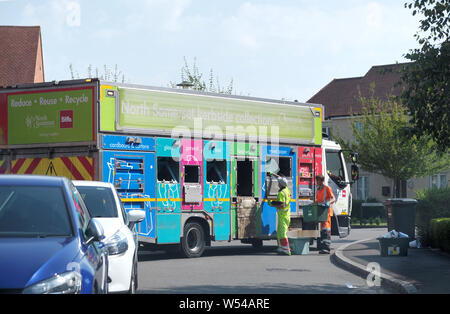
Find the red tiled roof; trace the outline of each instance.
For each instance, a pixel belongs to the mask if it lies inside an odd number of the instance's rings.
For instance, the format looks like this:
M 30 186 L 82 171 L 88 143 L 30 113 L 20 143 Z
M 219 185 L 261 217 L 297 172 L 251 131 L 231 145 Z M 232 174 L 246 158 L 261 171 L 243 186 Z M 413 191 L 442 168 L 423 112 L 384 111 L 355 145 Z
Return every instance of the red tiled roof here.
M 40 42 L 41 38 L 40 27 L 36 26 L 25 27 L 21 26 L 0 26 L 0 86 L 5 86 L 24 83 L 30 83 L 35 82 L 35 74 L 38 55 L 42 58 L 42 51 L 38 51 L 39 48 L 42 49 Z
M 397 71 L 407 63 L 396 64 L 377 66 L 373 66 L 364 76 L 360 77 L 337 79 L 333 80 L 306 102 L 310 103 L 321 104 L 325 107 L 325 118 L 344 116 L 361 113 L 361 104 L 359 100 L 359 96 L 368 97 L 372 96 L 371 89 L 373 86 L 373 96 L 380 99 L 386 99 L 388 95 L 400 96 L 403 87 L 395 85 L 400 81 L 401 74 Z

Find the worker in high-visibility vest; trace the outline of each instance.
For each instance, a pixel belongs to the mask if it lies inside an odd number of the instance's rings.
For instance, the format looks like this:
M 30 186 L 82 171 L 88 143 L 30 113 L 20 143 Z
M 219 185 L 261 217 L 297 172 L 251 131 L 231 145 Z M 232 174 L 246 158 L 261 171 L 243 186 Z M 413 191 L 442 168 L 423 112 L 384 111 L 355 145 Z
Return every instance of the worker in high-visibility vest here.
M 279 190 L 277 196 L 278 205 L 274 205 L 272 201 L 269 200 L 269 205 L 277 208 L 278 225 L 277 226 L 277 237 L 278 245 L 277 252 L 281 254 L 287 255 L 291 255 L 291 253 L 287 233 L 290 223 L 290 205 L 291 193 L 287 185 L 287 179 L 275 174 L 270 174 L 277 178 L 279 186 Z
M 321 223 L 320 239 L 318 243 L 319 254 L 330 254 L 331 238 L 331 218 L 333 215 L 333 209 L 332 205 L 336 200 L 331 188 L 324 184 L 325 179 L 323 175 L 316 175 L 317 191 L 315 201 L 320 204 L 324 205 L 328 207 L 328 216 L 326 222 Z

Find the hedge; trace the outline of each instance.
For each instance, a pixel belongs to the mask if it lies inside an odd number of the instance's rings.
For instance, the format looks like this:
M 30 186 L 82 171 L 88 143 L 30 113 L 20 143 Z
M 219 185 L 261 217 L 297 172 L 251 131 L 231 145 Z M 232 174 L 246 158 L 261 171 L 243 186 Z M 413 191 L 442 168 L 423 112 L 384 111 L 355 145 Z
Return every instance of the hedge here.
M 423 246 L 431 246 L 431 236 L 430 223 L 432 219 L 439 218 L 450 218 L 450 187 L 445 188 L 433 189 L 419 191 L 416 196 L 418 203 L 416 209 L 416 224 L 418 231 L 418 235 L 421 240 Z
M 450 218 L 436 218 L 431 220 L 430 225 L 431 241 L 432 247 L 439 248 L 444 251 L 450 252 Z

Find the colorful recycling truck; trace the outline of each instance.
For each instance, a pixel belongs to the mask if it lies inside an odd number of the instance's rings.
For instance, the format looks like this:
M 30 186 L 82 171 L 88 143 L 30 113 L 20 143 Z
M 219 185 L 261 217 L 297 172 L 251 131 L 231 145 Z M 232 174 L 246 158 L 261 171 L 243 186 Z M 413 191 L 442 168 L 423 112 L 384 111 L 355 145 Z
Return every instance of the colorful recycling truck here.
M 286 177 L 292 194 L 291 204 L 292 230 L 308 230 L 310 235 L 319 238 L 318 224 L 303 223 L 303 206 L 313 203 L 315 192 L 315 175 L 324 173 L 337 198 L 332 233 L 346 236 L 350 229 L 351 198 L 350 183 L 341 149 L 338 144 L 322 138 L 323 107 L 319 105 L 240 96 L 206 93 L 197 91 L 105 82 L 97 79 L 88 79 L 20 85 L 0 89 L 0 174 L 38 174 L 62 176 L 77 180 L 98 180 L 113 183 L 120 194 L 125 210 L 140 209 L 145 211 L 147 217 L 137 226 L 140 241 L 154 245 L 179 244 L 182 251 L 187 257 L 201 256 L 206 245 L 214 241 L 240 240 L 258 247 L 266 240 L 276 238 L 276 209 L 268 205 L 268 200 L 276 198 L 278 183 L 268 173 L 275 173 Z

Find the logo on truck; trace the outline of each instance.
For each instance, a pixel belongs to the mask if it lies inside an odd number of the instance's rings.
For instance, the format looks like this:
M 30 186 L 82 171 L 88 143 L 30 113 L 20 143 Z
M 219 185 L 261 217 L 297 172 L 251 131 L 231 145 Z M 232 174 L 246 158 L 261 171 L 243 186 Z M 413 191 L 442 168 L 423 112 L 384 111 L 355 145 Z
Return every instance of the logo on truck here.
M 73 128 L 73 110 L 61 110 L 60 113 L 60 128 Z

